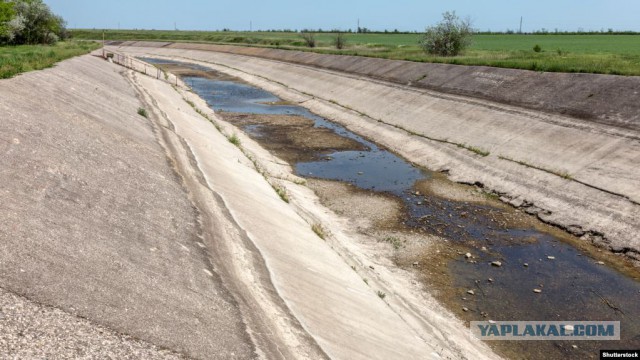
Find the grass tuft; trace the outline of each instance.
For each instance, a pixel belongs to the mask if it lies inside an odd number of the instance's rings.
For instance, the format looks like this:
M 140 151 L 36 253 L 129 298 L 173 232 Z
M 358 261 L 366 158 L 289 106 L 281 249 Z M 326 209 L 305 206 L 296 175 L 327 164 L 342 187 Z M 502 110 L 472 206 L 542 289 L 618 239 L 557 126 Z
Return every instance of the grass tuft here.
M 456 143 L 454 144 L 460 148 L 463 148 L 484 157 L 490 155 L 490 152 L 477 147 L 472 146 L 464 144 L 460 144 Z M 451 143 L 453 142 L 445 141 Z
M 398 238 L 389 236 L 384 238 L 383 241 L 388 243 L 392 245 L 395 250 L 399 250 L 403 245 L 403 241 Z
M 324 240 L 325 240 L 326 236 L 325 230 L 321 224 L 315 223 L 317 224 L 313 224 L 311 228 L 314 233 L 316 233 L 317 236 Z
M 234 134 L 229 137 L 228 136 L 228 141 L 238 147 L 242 146 L 241 145 L 241 142 L 238 136 L 234 132 Z
M 142 108 L 138 108 L 137 113 L 139 115 L 143 117 L 148 118 L 148 113 L 146 109 Z
M 281 187 L 276 185 L 272 185 L 272 187 L 279 196 L 284 202 L 289 203 L 290 201 L 290 199 L 287 192 L 284 188 Z

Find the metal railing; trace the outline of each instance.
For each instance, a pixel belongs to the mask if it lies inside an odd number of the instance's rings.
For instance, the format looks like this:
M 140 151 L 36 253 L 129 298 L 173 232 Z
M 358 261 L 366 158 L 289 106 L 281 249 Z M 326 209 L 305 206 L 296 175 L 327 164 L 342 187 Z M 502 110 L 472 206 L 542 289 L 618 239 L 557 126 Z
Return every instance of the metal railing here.
M 102 56 L 104 59 L 116 64 L 120 65 L 137 72 L 147 75 L 176 86 L 180 86 L 181 81 L 177 75 L 165 71 L 152 64 L 150 64 L 134 57 L 107 49 L 102 49 Z

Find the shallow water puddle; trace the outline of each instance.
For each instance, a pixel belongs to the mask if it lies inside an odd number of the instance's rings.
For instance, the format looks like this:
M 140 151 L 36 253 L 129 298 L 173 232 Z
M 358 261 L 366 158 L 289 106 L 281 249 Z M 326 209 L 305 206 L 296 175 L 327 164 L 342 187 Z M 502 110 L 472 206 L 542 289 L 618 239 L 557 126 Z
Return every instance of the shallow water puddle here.
M 362 189 L 393 194 L 404 202 L 407 219 L 399 226 L 447 239 L 453 246 L 440 257 L 424 257 L 427 263 L 443 263 L 442 267 L 430 264 L 427 269 L 448 278 L 445 286 L 439 289 L 439 298 L 461 317 L 467 320 L 616 320 L 621 322 L 622 342 L 546 341 L 493 342 L 500 352 L 514 358 L 580 359 L 597 357 L 599 348 L 640 348 L 640 281 L 597 262 L 597 250 L 578 249 L 565 241 L 571 237 L 552 230 L 531 217 L 496 202 L 466 202 L 450 200 L 418 191 L 417 183 L 428 181 L 434 174 L 414 166 L 392 153 L 336 124 L 314 114 L 299 106 L 286 104 L 270 93 L 238 81 L 186 75 L 182 79 L 216 111 L 229 121 L 234 122 L 264 146 L 291 162 L 299 176 L 348 182 Z M 339 145 L 309 145 L 314 141 L 296 138 L 299 132 L 317 136 L 299 121 L 300 117 L 312 121 L 314 130 L 327 129 L 333 134 L 350 140 Z M 199 71 L 212 71 L 205 67 L 171 62 L 172 66 L 179 65 Z M 296 126 L 286 123 L 297 119 Z M 473 256 L 466 258 L 464 252 L 468 252 Z M 499 260 L 500 266 L 490 264 Z

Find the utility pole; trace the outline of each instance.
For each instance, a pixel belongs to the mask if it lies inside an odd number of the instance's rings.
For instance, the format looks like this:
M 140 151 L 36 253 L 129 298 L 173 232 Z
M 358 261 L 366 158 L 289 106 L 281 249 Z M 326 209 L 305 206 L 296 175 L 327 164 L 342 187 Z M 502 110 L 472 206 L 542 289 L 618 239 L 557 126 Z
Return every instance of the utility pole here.
M 252 21 L 250 21 L 250 32 L 252 32 Z
M 356 32 L 359 33 L 360 31 L 360 20 L 358 17 L 357 23 L 357 27 Z
M 178 23 L 174 22 L 174 31 L 177 31 L 177 24 Z
M 519 32 L 521 35 L 522 31 L 522 27 L 523 17 L 521 15 L 520 23 Z

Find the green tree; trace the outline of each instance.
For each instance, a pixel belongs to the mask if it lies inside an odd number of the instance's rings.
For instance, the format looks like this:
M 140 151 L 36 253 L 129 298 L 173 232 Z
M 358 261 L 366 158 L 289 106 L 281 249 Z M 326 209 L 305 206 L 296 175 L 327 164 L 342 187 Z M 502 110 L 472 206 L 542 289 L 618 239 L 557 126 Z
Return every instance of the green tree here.
M 14 18 L 15 14 L 13 3 L 5 0 L 0 0 L 0 40 L 8 37 L 9 31 L 10 25 L 9 27 L 9 22 Z
M 0 15 L 0 43 L 11 44 L 52 44 L 60 39 L 65 37 L 66 31 L 65 21 L 59 16 L 55 15 L 48 6 L 41 0 L 0 0 L 0 14 L 5 14 L 5 16 Z
M 442 21 L 434 26 L 428 27 L 420 43 L 424 50 L 430 54 L 442 56 L 455 56 L 459 54 L 471 44 L 471 39 L 473 32 L 470 19 L 461 20 L 454 12 L 444 12 Z

